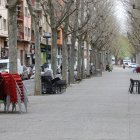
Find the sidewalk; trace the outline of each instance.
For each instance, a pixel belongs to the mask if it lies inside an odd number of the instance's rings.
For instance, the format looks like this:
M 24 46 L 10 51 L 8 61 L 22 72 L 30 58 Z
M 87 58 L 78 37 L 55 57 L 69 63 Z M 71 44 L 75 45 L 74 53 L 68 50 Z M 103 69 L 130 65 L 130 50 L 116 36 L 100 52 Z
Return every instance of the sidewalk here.
M 94 77 L 90 79 L 87 79 L 78 84 L 72 85 L 72 87 L 69 87 L 65 93 L 61 94 L 42 96 L 29 96 L 29 110 L 27 114 L 0 114 L 0 139 L 3 140 L 140 140 L 140 95 L 136 94 L 128 94 L 129 80 L 132 76 L 140 80 L 140 75 L 135 74 L 134 75 L 130 69 L 115 68 L 114 72 L 104 72 L 102 77 Z

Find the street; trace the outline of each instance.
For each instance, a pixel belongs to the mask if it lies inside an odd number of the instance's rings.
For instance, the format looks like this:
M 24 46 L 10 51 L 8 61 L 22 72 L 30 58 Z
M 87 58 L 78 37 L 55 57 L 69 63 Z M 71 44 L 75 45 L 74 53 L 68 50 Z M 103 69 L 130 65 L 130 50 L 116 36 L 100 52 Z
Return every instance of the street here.
M 24 113 L 20 114 L 16 113 L 11 113 L 7 114 L 1 113 L 0 118 L 0 139 L 3 140 L 140 140 L 140 132 L 139 134 L 140 126 L 140 95 L 136 94 L 132 94 L 128 93 L 128 90 L 130 82 L 130 78 L 140 79 L 140 75 L 132 72 L 132 69 L 125 69 L 117 67 L 118 68 L 114 68 L 113 72 L 103 72 L 103 77 L 92 77 L 92 78 L 83 80 L 81 83 L 72 85 L 68 87 L 65 93 L 61 94 L 50 95 L 34 96 L 29 96 L 29 100 L 28 113 Z M 26 87 L 30 95 L 33 91 L 33 79 L 28 81 L 24 81 Z

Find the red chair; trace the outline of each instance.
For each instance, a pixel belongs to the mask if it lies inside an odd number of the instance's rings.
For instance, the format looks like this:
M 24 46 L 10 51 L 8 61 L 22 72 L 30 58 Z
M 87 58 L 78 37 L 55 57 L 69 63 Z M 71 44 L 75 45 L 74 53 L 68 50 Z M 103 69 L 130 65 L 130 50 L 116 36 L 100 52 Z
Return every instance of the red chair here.
M 136 69 L 136 73 L 140 73 L 140 67 L 137 67 Z

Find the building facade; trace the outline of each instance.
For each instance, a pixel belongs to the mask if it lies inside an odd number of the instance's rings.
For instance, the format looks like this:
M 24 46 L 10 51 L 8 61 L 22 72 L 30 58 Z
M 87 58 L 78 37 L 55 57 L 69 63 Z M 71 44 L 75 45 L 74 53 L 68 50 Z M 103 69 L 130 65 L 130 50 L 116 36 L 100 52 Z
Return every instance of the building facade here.
M 20 59 L 21 63 L 21 65 L 28 65 L 32 63 L 31 60 L 31 42 L 30 44 L 31 40 L 31 15 L 30 15 L 26 1 L 27 0 L 20 0 L 17 6 L 17 26 L 18 30 L 17 37 L 17 46 L 18 58 Z
M 0 59 L 8 58 L 8 47 L 7 43 L 8 39 L 7 36 L 8 38 L 8 29 L 7 22 L 8 24 L 7 20 L 8 22 L 7 17 L 8 17 L 7 13 L 7 9 L 5 7 L 6 3 L 5 0 L 0 0 Z
M 31 17 L 26 0 L 19 0 L 18 4 L 17 5 L 17 49 L 17 56 L 20 60 L 21 61 L 21 65 L 27 65 L 34 64 L 35 62 L 35 37 L 34 30 Z M 38 0 L 32 0 L 33 6 L 34 4 L 35 9 L 41 11 L 40 23 L 39 24 L 40 37 L 41 57 L 41 64 L 47 63 L 51 63 L 51 29 L 47 22 L 46 23 L 46 18 L 43 13 L 43 11 L 41 8 L 40 1 Z M 5 9 L 6 1 L 4 0 L 0 0 L 0 59 L 3 59 L 8 58 L 8 12 L 6 8 Z M 57 55 L 57 65 L 61 65 L 62 61 L 62 51 L 63 37 L 63 33 L 61 28 L 58 28 L 58 33 L 57 31 L 58 36 L 57 43 L 58 48 Z M 48 18 L 49 20 L 49 15 Z

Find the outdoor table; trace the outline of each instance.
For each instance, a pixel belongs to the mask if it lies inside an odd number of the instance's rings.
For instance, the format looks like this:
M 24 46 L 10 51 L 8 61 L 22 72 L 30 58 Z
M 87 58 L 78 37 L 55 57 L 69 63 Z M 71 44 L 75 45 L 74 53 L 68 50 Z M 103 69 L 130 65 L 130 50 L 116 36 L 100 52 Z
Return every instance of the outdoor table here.
M 134 86 L 136 89 L 136 93 L 137 91 L 139 95 L 140 93 L 140 80 L 134 79 L 130 79 L 130 85 L 129 90 L 131 94 L 134 90 Z

